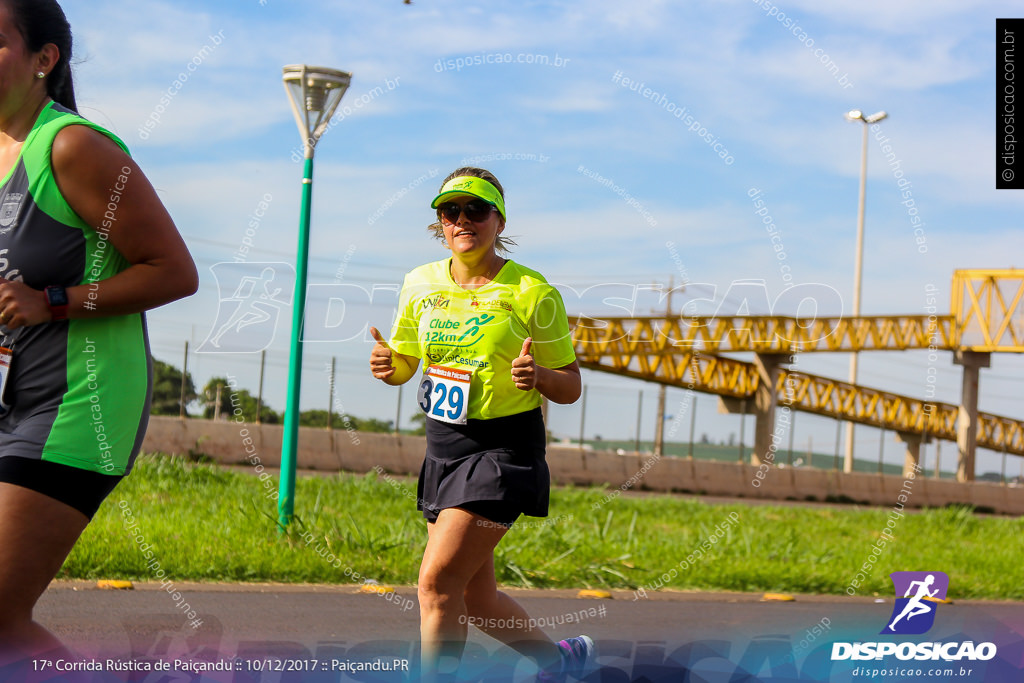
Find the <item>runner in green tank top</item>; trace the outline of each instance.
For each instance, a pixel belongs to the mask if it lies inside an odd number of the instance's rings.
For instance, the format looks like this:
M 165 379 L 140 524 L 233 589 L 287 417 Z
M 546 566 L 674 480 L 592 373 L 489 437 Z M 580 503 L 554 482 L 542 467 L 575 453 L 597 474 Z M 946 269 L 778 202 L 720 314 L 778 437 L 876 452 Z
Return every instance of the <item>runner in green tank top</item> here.
M 12 680 L 27 657 L 68 657 L 57 639 L 32 619 L 33 608 L 104 498 L 131 468 L 145 432 L 151 389 L 151 369 L 144 311 L 194 293 L 198 282 L 195 266 L 178 231 L 147 180 L 116 136 L 77 116 L 70 66 L 72 38 L 64 13 L 55 0 L 0 0 L 0 305 L 0 680 Z

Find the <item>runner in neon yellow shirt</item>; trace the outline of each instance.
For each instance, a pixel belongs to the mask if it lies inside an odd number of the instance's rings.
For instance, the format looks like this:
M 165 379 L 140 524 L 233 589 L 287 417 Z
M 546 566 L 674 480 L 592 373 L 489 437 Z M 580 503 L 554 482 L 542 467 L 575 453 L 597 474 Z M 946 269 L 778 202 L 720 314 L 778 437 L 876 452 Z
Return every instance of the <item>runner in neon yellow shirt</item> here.
M 514 383 L 506 380 L 526 338 L 531 338 L 531 352 L 536 362 L 546 368 L 562 368 L 576 361 L 563 304 L 558 292 L 538 273 L 507 259 L 490 281 L 476 289 L 463 289 L 453 279 L 450 270 L 451 258 L 417 268 L 407 275 L 403 286 L 398 315 L 391 334 L 390 347 L 395 352 L 425 360 L 424 365 L 458 368 L 471 374 L 471 383 L 467 406 L 469 419 L 488 419 L 521 413 L 541 406 L 541 392 L 518 390 Z M 435 400 L 432 411 L 439 410 Z
M 488 170 L 461 167 L 448 177 L 430 207 L 437 209 L 438 222 L 430 226 L 451 251 L 451 258 L 421 266 L 406 276 L 389 342 L 371 327 L 376 342 L 370 361 L 373 376 L 395 386 L 414 378 L 422 360 L 417 401 L 426 416 L 427 450 L 419 480 L 418 505 L 428 522 L 428 539 L 419 574 L 422 650 L 420 680 L 435 680 L 441 660 L 461 657 L 470 623 L 537 662 L 539 681 L 563 681 L 568 673 L 580 678 L 595 658 L 593 641 L 584 635 L 554 643 L 510 597 L 496 589 L 493 550 L 520 514 L 547 516 L 550 478 L 544 456 L 546 437 L 540 406 L 542 397 L 558 403 L 572 403 L 580 397 L 581 381 L 561 297 L 538 273 L 502 257 L 506 214 L 501 186 Z

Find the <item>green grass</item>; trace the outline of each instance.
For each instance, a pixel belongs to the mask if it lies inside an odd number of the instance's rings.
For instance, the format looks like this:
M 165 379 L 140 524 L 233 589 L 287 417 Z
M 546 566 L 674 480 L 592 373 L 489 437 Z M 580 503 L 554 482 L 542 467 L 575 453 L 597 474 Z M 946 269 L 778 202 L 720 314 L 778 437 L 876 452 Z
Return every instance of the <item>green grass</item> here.
M 427 525 L 415 508 L 415 481 L 385 480 L 374 474 L 298 478 L 296 490 L 296 522 L 285 536 L 276 529 L 276 502 L 264 496 L 264 486 L 253 474 L 161 456 L 143 456 L 132 474 L 108 498 L 66 562 L 58 578 L 154 580 L 158 567 L 172 580 L 354 583 L 365 577 L 396 584 L 414 585 Z M 738 518 L 704 556 L 664 584 L 666 588 L 842 594 L 868 557 L 886 524 L 888 510 L 787 506 L 708 505 L 696 499 L 668 496 L 616 497 L 605 502 L 608 491 L 598 488 L 559 488 L 552 491 L 549 523 L 528 517 L 506 535 L 495 553 L 498 582 L 513 586 L 635 589 L 647 585 L 686 559 L 735 511 Z M 949 573 L 951 598 L 1024 599 L 1024 588 L 1019 581 L 1019 546 L 1024 520 L 976 516 L 962 507 L 907 514 L 856 594 L 891 596 L 891 570 L 939 570 Z M 159 565 L 148 568 L 134 536 L 143 535 Z M 138 524 L 134 534 L 127 531 L 123 509 L 128 508 Z

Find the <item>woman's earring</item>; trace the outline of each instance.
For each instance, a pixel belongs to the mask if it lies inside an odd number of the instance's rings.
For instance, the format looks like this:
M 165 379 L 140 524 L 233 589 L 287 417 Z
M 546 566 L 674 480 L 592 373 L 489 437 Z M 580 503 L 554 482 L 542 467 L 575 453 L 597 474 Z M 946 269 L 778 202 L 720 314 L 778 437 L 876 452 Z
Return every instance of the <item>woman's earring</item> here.
M 46 74 L 43 72 L 41 71 L 36 73 L 36 77 L 37 79 L 41 79 L 45 78 Z

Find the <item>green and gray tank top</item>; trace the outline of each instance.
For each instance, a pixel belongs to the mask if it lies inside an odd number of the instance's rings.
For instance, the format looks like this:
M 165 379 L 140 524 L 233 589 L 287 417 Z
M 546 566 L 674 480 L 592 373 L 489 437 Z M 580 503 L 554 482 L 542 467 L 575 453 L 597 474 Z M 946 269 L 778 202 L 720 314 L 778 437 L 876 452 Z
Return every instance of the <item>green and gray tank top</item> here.
M 0 418 L 0 455 L 39 459 L 111 475 L 127 474 L 137 456 L 148 422 L 152 384 L 152 371 L 145 315 L 137 314 L 53 322 L 21 328 L 12 332 L 0 327 L 3 344 L 14 350 L 3 400 L 11 409 Z M 0 184 L 0 277 L 20 281 L 38 290 L 55 284 L 67 287 L 102 281 L 126 269 L 130 264 L 107 239 L 117 217 L 118 204 L 132 169 L 126 168 L 110 190 L 107 218 L 100 226 L 88 226 L 64 200 L 54 177 L 51 161 L 52 144 L 58 132 L 69 125 L 85 125 L 110 137 L 127 152 L 126 146 L 115 135 L 52 102 L 45 107 L 23 145 L 17 163 Z

